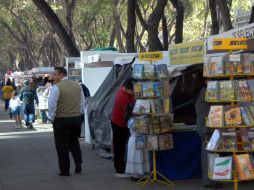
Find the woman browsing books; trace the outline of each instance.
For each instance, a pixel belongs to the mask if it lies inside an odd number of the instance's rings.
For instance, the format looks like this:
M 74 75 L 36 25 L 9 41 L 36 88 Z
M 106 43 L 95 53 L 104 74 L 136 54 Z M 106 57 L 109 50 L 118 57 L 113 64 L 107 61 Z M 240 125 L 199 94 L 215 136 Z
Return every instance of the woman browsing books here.
M 124 160 L 125 150 L 129 135 L 129 130 L 127 126 L 127 121 L 126 117 L 127 113 L 126 109 L 129 104 L 134 104 L 135 102 L 135 98 L 133 89 L 134 87 L 133 82 L 136 80 L 132 78 L 128 78 L 119 89 L 116 94 L 113 108 L 111 116 L 111 121 L 113 136 L 114 161 L 114 166 L 116 173 L 116 177 L 127 177 L 127 175 L 125 175 L 126 163 Z

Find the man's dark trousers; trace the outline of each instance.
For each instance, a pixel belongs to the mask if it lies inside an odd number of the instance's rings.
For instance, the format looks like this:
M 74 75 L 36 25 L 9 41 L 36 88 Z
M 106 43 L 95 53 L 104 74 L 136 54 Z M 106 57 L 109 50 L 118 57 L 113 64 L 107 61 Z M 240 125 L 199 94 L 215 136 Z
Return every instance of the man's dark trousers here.
M 53 124 L 55 143 L 58 157 L 59 167 L 61 173 L 69 173 L 70 167 L 69 150 L 72 154 L 73 158 L 76 165 L 80 165 L 82 162 L 82 158 L 80 146 L 78 139 L 79 139 L 81 127 L 81 118 L 80 116 L 76 116 L 74 117 L 67 117 L 55 118 Z

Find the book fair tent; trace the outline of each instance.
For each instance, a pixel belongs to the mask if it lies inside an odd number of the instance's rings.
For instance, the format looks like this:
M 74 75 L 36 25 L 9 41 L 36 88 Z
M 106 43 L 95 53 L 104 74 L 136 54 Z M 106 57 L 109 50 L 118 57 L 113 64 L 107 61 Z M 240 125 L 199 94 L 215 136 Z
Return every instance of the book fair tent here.
M 133 62 L 138 61 L 138 56 L 134 54 L 130 56 L 127 54 L 118 55 L 119 59 L 121 56 L 123 62 L 119 65 L 119 60 L 117 62 L 116 53 L 112 66 L 106 77 L 92 96 L 94 97 L 89 102 L 87 110 L 88 122 L 91 135 L 91 143 L 99 148 L 110 150 L 111 146 L 111 122 L 110 120 L 115 94 L 118 89 L 127 78 L 132 76 L 132 66 Z M 159 169 L 163 169 L 164 174 L 171 179 L 183 179 L 200 176 L 200 140 L 197 134 L 194 133 L 191 127 L 187 127 L 187 132 L 175 133 L 174 137 L 175 148 L 171 150 L 158 152 L 158 165 Z M 191 124 L 195 124 L 194 96 L 196 95 L 191 92 L 197 92 L 198 84 L 199 82 L 196 76 L 200 75 L 200 65 L 180 65 L 178 66 L 172 66 L 171 72 L 173 77 L 169 80 L 172 82 L 171 89 L 173 93 L 171 98 L 173 98 L 173 110 L 175 109 L 176 113 L 174 116 L 174 120 L 181 123 Z M 92 84 L 95 78 L 86 76 L 92 76 L 96 69 L 93 71 L 89 69 L 94 68 L 101 68 L 97 66 L 101 61 L 100 65 L 106 64 L 101 60 L 99 61 L 94 61 L 94 63 L 86 61 L 84 65 L 83 81 L 87 86 Z M 179 163 L 179 158 L 183 158 L 182 163 L 183 161 L 185 165 L 184 169 Z M 165 52 L 167 58 L 166 63 L 169 63 L 168 52 Z M 180 97 L 182 97 L 181 101 L 185 101 L 183 102 L 175 101 Z M 110 157 L 110 151 L 109 154 L 102 156 Z M 86 74 L 86 69 L 91 73 Z M 88 60 L 90 58 L 87 57 L 84 59 Z M 93 60 L 96 58 L 89 57 Z M 174 76 L 176 72 L 178 75 Z M 187 146 L 188 151 L 185 150 Z

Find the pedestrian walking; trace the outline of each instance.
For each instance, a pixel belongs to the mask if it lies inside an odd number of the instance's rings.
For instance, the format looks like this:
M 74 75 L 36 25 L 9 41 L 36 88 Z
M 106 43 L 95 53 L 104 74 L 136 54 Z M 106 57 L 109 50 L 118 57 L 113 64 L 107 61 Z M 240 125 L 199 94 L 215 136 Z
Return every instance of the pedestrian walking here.
M 49 117 L 53 123 L 54 136 L 56 149 L 57 151 L 59 167 L 60 171 L 59 176 L 70 176 L 70 167 L 69 150 L 73 157 L 75 164 L 75 173 L 77 174 L 81 173 L 82 169 L 81 165 L 82 163 L 82 156 L 79 142 L 79 138 L 81 127 L 81 114 L 83 114 L 85 106 L 85 99 L 82 88 L 77 82 L 70 80 L 66 79 L 67 73 L 65 67 L 54 67 L 54 84 L 51 89 L 49 98 L 48 103 Z

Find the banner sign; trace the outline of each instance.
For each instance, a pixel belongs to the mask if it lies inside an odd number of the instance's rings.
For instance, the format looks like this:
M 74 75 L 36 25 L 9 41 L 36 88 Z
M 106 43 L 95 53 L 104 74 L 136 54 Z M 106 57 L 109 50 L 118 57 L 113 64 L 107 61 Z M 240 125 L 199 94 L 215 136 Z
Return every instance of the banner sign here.
M 204 41 L 202 40 L 198 40 L 200 41 L 195 41 L 187 43 L 183 43 L 172 45 L 169 50 L 170 55 L 170 63 L 171 65 L 178 64 L 192 64 L 203 63 L 204 49 Z
M 247 38 L 215 38 L 213 41 L 213 49 L 216 50 L 236 50 L 247 49 Z
M 254 23 L 241 27 L 227 31 L 217 35 L 213 35 L 208 37 L 207 42 L 207 49 L 209 50 L 213 50 L 213 40 L 216 38 L 254 38 Z
M 139 59 L 144 61 L 148 61 L 161 60 L 163 59 L 163 55 L 162 52 L 143 52 L 139 54 Z

